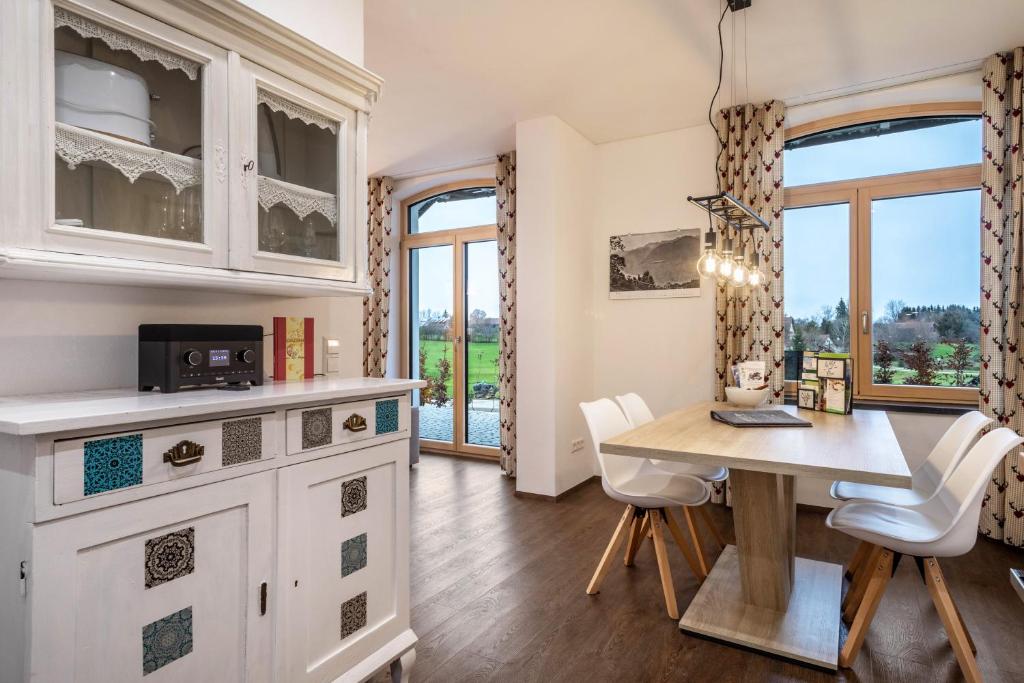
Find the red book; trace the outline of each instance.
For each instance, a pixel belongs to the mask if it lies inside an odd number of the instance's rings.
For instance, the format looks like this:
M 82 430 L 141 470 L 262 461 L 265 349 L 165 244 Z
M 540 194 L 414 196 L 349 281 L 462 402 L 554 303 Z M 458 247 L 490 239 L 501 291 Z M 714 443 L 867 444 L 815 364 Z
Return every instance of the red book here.
M 314 374 L 314 354 L 313 350 L 314 328 L 314 319 L 310 317 L 305 318 L 295 317 L 275 317 L 273 321 L 274 341 L 274 380 L 290 380 L 312 378 Z

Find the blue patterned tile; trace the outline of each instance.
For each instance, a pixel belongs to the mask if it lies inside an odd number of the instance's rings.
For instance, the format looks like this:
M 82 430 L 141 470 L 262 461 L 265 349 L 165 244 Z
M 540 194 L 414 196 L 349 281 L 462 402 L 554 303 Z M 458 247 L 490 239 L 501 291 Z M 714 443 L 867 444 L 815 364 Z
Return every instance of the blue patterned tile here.
M 399 428 L 399 403 L 398 399 L 385 400 L 377 401 L 375 407 L 375 415 L 376 433 L 379 434 L 397 432 Z
M 142 631 L 143 659 L 143 675 L 147 675 L 176 660 L 190 653 L 193 646 L 193 632 L 192 607 L 190 606 L 180 611 L 146 625 Z
M 104 492 L 142 484 L 143 478 L 143 447 L 141 434 L 129 435 L 84 442 L 84 495 L 88 496 Z
M 341 576 L 345 577 L 367 566 L 367 534 L 363 533 L 343 542 L 341 548 Z

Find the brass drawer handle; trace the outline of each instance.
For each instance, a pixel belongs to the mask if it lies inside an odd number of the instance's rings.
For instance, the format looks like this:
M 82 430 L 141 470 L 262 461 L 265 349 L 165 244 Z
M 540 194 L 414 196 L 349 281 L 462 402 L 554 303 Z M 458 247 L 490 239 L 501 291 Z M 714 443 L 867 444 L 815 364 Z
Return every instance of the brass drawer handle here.
M 168 462 L 175 467 L 180 467 L 189 465 L 200 461 L 204 454 L 204 446 L 189 440 L 184 440 L 165 452 L 163 458 L 163 462 Z
M 365 418 L 359 414 L 353 413 L 350 417 L 345 420 L 343 424 L 344 429 L 354 432 L 359 432 L 367 430 L 367 423 Z

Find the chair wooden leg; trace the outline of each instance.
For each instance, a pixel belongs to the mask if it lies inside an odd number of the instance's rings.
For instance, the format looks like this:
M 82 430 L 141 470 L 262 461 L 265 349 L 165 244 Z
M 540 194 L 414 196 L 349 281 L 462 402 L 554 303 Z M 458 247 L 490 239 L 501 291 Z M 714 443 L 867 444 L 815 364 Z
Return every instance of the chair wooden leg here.
M 624 541 L 629 530 L 629 522 L 634 513 L 634 506 L 628 504 L 610 540 L 594 574 L 586 590 L 587 594 L 593 595 L 599 592 L 601 583 L 610 569 L 614 557 Z
M 702 575 L 707 577 L 708 571 L 708 565 L 704 555 L 701 543 L 701 539 L 696 527 L 690 508 L 684 506 L 682 509 L 689 533 L 692 539 L 694 548 L 696 552 L 697 559 Z
M 893 552 L 887 549 L 883 549 L 878 553 L 873 553 L 874 562 L 870 565 L 873 569 L 863 598 L 857 610 L 846 641 L 839 655 L 839 666 L 849 668 L 856 659 L 868 629 L 892 574 Z
M 677 545 L 682 553 L 695 577 L 701 582 L 706 578 L 706 574 L 701 573 L 700 567 L 688 541 L 684 537 L 681 530 L 673 516 L 668 509 L 664 509 L 665 522 Z
M 958 608 L 954 602 L 954 607 L 960 622 L 960 624 L 967 638 L 972 654 L 977 654 L 977 649 L 972 637 L 968 629 Z
M 646 512 L 642 518 L 638 517 L 634 514 L 631 524 L 624 557 L 624 566 L 634 566 L 634 560 L 644 537 L 643 535 L 643 528 L 648 524 L 647 519 L 649 515 Z
M 846 570 L 845 575 L 847 579 L 852 581 L 858 569 L 863 563 L 873 546 L 873 545 L 865 541 L 861 541 L 854 553 Z
M 724 540 L 710 516 L 705 505 L 701 505 L 697 509 L 703 521 L 710 531 L 720 550 L 724 549 L 726 545 Z
M 665 544 L 662 527 L 661 510 L 650 510 L 649 514 L 651 530 L 653 535 L 653 541 L 667 609 L 669 616 L 675 620 L 679 619 L 679 613 Z
M 878 558 L 884 549 L 878 546 L 872 545 L 854 576 L 842 603 L 842 618 L 845 623 L 851 623 L 857 612 L 873 575 Z
M 941 619 L 963 674 L 968 683 L 980 683 L 982 678 L 972 651 L 972 643 L 969 635 L 963 626 L 963 622 L 948 590 L 947 585 L 936 558 L 928 557 L 924 559 L 926 581 L 932 600 Z

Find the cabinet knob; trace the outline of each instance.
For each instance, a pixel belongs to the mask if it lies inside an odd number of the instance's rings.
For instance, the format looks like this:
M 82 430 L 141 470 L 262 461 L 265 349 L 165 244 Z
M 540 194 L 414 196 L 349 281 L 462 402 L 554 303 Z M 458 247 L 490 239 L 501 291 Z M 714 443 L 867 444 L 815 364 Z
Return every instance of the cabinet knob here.
M 189 465 L 200 461 L 203 457 L 205 448 L 200 444 L 188 440 L 184 440 L 165 452 L 163 458 L 163 462 L 168 462 L 175 467 L 180 467 Z
M 367 430 L 367 423 L 365 418 L 358 414 L 354 413 L 344 421 L 343 426 L 344 429 L 354 432 L 359 432 Z

